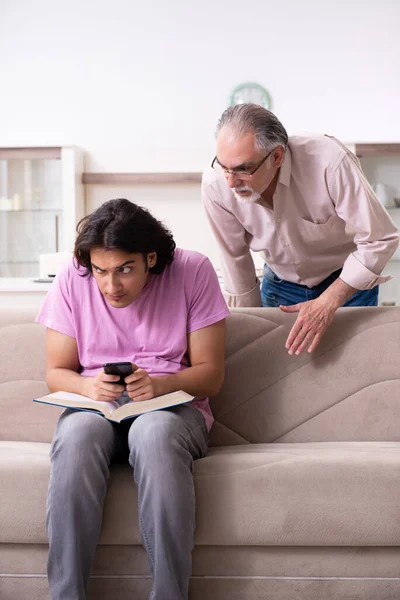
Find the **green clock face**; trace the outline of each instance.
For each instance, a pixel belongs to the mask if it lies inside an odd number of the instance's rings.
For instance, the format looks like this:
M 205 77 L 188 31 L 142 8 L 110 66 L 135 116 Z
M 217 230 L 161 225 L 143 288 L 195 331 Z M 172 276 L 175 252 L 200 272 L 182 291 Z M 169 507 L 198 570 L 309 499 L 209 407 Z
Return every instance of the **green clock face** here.
M 236 86 L 232 92 L 230 98 L 230 105 L 233 105 L 247 103 L 252 103 L 260 105 L 269 110 L 271 106 L 271 100 L 267 91 L 257 83 L 248 82 Z

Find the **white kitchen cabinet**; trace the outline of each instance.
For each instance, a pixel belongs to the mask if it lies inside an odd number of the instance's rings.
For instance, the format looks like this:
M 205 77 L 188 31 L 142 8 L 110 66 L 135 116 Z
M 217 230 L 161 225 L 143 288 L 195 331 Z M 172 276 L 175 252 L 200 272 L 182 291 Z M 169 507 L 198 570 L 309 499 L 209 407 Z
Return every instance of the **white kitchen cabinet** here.
M 30 278 L 39 276 L 39 255 L 72 250 L 76 234 L 76 225 L 85 214 L 85 196 L 82 175 L 84 171 L 84 158 L 82 150 L 76 147 L 42 147 L 38 148 L 0 148 L 0 278 Z

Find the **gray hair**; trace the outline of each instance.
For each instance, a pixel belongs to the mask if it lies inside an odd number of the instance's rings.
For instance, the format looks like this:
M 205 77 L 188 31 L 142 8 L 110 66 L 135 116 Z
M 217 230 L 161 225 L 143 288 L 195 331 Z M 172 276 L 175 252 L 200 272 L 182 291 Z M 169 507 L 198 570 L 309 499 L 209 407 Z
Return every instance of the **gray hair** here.
M 261 106 L 256 104 L 246 103 L 228 107 L 223 113 L 217 125 L 216 135 L 218 136 L 222 128 L 227 127 L 231 129 L 237 136 L 242 136 L 248 133 L 255 133 L 256 147 L 261 150 L 268 152 L 280 145 L 286 148 L 288 141 L 288 136 L 286 131 L 282 124 L 274 114 Z

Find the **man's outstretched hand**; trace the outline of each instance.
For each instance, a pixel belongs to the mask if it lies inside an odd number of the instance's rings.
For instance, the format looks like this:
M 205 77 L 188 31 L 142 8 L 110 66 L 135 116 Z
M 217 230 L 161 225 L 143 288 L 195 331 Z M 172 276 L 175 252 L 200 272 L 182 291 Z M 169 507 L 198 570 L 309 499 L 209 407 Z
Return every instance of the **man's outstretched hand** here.
M 287 340 L 285 346 L 291 356 L 294 354 L 298 355 L 307 348 L 309 353 L 313 352 L 320 342 L 322 337 L 332 321 L 335 313 L 338 308 L 358 290 L 345 283 L 341 278 L 337 278 L 318 298 L 290 306 L 282 306 L 278 307 L 284 312 L 291 313 L 298 312 L 299 314 L 290 332 Z
M 324 333 L 331 323 L 336 311 L 336 307 L 328 304 L 319 298 L 290 306 L 282 306 L 278 307 L 284 312 L 289 313 L 299 312 L 298 316 L 288 336 L 285 346 L 291 356 L 294 354 L 298 355 L 306 349 L 311 353 L 318 345 Z

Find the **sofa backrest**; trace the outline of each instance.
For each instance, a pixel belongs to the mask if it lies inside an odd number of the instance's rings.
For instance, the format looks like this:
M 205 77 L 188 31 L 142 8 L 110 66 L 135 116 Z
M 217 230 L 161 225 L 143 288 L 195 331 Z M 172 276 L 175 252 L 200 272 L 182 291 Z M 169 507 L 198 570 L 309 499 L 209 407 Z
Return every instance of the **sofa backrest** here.
M 400 440 L 400 351 L 400 307 L 340 309 L 317 350 L 311 355 L 289 356 L 284 344 L 297 315 L 285 315 L 278 309 L 234 309 L 227 321 L 226 372 L 224 387 L 211 401 L 215 422 L 210 435 L 212 445 L 232 445 L 265 442 L 348 441 Z M 0 440 L 51 441 L 55 425 L 61 411 L 57 408 L 33 403 L 32 399 L 47 393 L 45 378 L 45 328 L 34 323 L 35 312 L 27 310 L 10 310 L 0 309 Z
M 222 390 L 211 402 L 216 421 L 211 432 L 211 445 L 227 445 L 266 442 L 291 442 L 400 440 L 400 307 L 356 307 L 339 309 L 318 347 L 312 354 L 304 353 L 298 356 L 289 356 L 284 345 L 297 314 L 289 315 L 275 308 L 235 309 L 234 313 L 227 321 L 226 376 Z
M 0 440 L 49 442 L 52 438 L 56 422 L 61 411 L 57 408 L 33 403 L 31 399 L 47 394 L 48 390 L 45 380 L 46 365 L 45 360 L 45 327 L 34 323 L 37 311 L 19 308 L 13 310 L 0 308 Z

